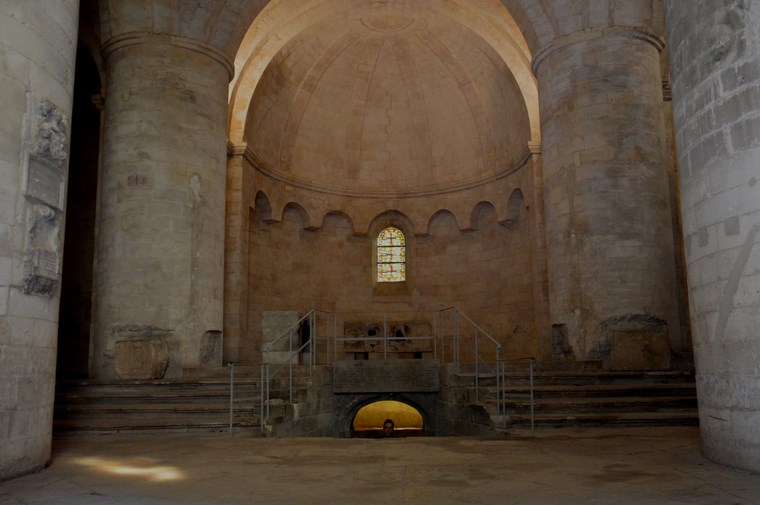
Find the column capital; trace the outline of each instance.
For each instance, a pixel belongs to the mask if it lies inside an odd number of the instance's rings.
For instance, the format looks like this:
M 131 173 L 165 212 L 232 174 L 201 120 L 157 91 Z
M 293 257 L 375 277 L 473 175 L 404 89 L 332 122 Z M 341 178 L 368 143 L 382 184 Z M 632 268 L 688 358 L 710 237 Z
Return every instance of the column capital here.
M 241 157 L 246 154 L 247 146 L 247 142 L 235 143 L 229 139 L 227 142 L 227 153 L 229 157 Z
M 612 27 L 610 28 L 596 28 L 580 31 L 554 39 L 536 54 L 533 59 L 532 68 L 534 75 L 537 75 L 539 67 L 547 57 L 564 48 L 579 43 L 583 43 L 610 38 L 623 37 L 643 41 L 652 45 L 660 52 L 665 48 L 665 39 L 653 30 L 643 27 Z
M 211 45 L 200 42 L 196 40 L 169 34 L 158 34 L 147 32 L 131 32 L 115 36 L 106 41 L 103 47 L 103 57 L 108 58 L 111 54 L 127 47 L 145 44 L 154 45 L 161 44 L 165 44 L 186 49 L 200 53 L 212 59 L 218 63 L 226 70 L 229 81 L 234 75 L 234 65 L 225 54 L 223 51 Z

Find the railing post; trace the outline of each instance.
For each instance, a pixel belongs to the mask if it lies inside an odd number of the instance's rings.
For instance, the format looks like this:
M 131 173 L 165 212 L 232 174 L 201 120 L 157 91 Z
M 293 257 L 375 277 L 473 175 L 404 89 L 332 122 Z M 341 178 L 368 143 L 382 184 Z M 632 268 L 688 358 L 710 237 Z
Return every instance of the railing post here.
M 532 357 L 530 360 L 530 391 L 531 413 L 531 430 L 533 434 L 535 430 L 534 421 L 534 360 Z
M 387 313 L 384 313 L 383 334 L 384 361 L 385 360 L 387 360 L 388 341 L 387 338 Z
M 478 404 L 480 403 L 479 398 L 479 361 L 480 363 L 479 357 L 479 353 L 478 342 L 479 342 L 477 329 L 473 329 L 474 335 L 474 342 L 475 354 L 474 358 L 475 364 L 475 379 L 476 397 L 476 401 Z
M 454 333 L 455 349 L 454 353 L 455 357 L 456 369 L 457 373 L 460 373 L 460 363 L 461 359 L 460 352 L 460 346 L 459 323 L 459 313 L 457 308 L 452 311 L 452 317 L 454 321 L 453 325 Z
M 260 373 L 261 377 L 260 386 L 260 430 L 263 434 L 264 428 L 265 402 L 265 368 L 266 364 L 262 362 Z
M 434 358 L 438 358 L 437 351 L 438 347 L 437 342 L 437 334 L 438 336 L 437 327 L 437 320 L 435 316 L 431 319 L 433 319 L 433 336 L 434 354 Z
M 230 370 L 230 388 L 229 411 L 229 433 L 232 437 L 233 426 L 234 406 L 233 408 L 234 402 L 234 363 L 230 362 L 229 361 L 228 366 Z

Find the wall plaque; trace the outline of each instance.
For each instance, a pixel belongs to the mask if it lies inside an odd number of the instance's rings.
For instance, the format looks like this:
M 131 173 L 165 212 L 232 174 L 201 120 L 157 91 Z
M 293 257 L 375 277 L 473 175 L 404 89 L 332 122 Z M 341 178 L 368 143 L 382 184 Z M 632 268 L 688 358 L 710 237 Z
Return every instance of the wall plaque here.
M 34 156 L 30 156 L 29 161 L 28 178 L 26 191 L 27 195 L 51 207 L 61 210 L 63 209 L 64 183 L 64 177 L 62 171 L 57 168 Z

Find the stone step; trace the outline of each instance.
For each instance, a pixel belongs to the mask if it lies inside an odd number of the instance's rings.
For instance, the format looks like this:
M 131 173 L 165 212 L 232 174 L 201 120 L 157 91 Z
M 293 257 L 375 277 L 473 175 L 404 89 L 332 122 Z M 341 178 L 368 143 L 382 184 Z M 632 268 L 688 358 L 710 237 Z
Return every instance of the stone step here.
M 694 376 L 692 371 L 591 371 L 581 372 L 573 371 L 567 372 L 563 371 L 555 372 L 543 371 L 545 372 L 534 372 L 533 377 L 534 384 L 584 384 L 630 382 L 630 381 L 655 383 L 668 382 L 694 382 Z M 507 372 L 503 376 L 507 384 L 516 383 L 530 383 L 530 373 L 527 371 Z M 475 373 L 462 372 L 454 375 L 458 383 L 474 383 Z M 478 381 L 492 381 L 495 385 L 496 377 L 494 372 L 482 372 L 478 374 Z
M 538 398 L 534 400 L 534 413 L 599 413 L 618 412 L 622 413 L 691 410 L 697 411 L 697 396 L 667 397 L 612 397 L 600 399 L 596 398 L 556 398 L 546 399 Z M 506 404 L 506 412 L 524 414 L 530 412 L 530 398 L 513 399 L 508 398 Z M 496 405 L 496 401 L 489 401 L 494 405 Z
M 696 395 L 696 387 L 694 383 L 682 382 L 674 383 L 631 383 L 609 384 L 567 385 L 544 385 L 534 386 L 533 393 L 535 398 L 570 397 L 585 397 L 594 398 L 609 396 L 637 396 L 641 397 L 656 396 L 678 396 L 685 395 L 692 396 Z M 508 395 L 529 395 L 531 389 L 529 385 L 501 388 Z M 496 397 L 497 391 L 496 386 L 488 386 L 486 389 L 488 397 Z
M 684 409 L 686 410 L 668 411 L 625 412 L 621 413 L 602 413 L 594 412 L 565 414 L 537 414 L 534 418 L 535 426 L 539 428 L 565 427 L 582 426 L 586 427 L 599 426 L 609 427 L 614 426 L 625 426 L 629 427 L 638 426 L 695 426 L 699 424 L 699 418 L 696 409 Z M 516 429 L 530 428 L 530 415 L 514 415 L 507 414 L 506 425 L 495 421 L 497 428 Z

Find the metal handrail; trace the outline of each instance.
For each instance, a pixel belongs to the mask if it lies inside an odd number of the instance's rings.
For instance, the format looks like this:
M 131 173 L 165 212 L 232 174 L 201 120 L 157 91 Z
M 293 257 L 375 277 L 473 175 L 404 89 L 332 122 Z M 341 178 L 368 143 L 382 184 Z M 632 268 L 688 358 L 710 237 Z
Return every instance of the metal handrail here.
M 440 327 L 441 351 L 442 357 L 445 357 L 445 326 L 443 322 L 444 313 L 451 310 L 453 321 L 454 355 L 454 361 L 457 373 L 460 373 L 460 366 L 462 358 L 462 347 L 466 347 L 474 357 L 475 373 L 474 377 L 475 385 L 476 402 L 480 403 L 480 369 L 481 363 L 494 373 L 496 377 L 497 397 L 502 388 L 500 375 L 498 372 L 501 359 L 500 354 L 502 345 L 456 306 L 450 306 L 439 311 L 439 315 L 441 322 Z M 483 335 L 495 346 L 495 362 L 493 367 L 484 359 L 480 356 L 479 341 L 479 336 Z M 474 349 L 460 339 L 460 317 L 470 324 L 475 331 L 473 337 Z
M 309 373 L 312 374 L 317 363 L 317 344 L 319 339 L 317 335 L 317 313 L 326 315 L 327 350 L 326 355 L 329 359 L 330 336 L 330 320 L 333 320 L 333 330 L 337 329 L 336 316 L 330 312 L 314 308 L 301 317 L 273 340 L 263 345 L 262 350 L 265 358 L 262 364 L 261 414 L 260 419 L 261 430 L 263 431 L 266 420 L 270 418 L 270 380 L 287 366 L 288 370 L 288 391 L 289 403 L 293 403 L 294 388 L 293 371 L 294 362 L 305 349 L 310 348 L 309 367 Z M 293 350 L 293 341 L 289 338 L 289 353 L 283 363 L 272 369 L 269 357 L 271 346 L 284 337 L 290 335 L 308 318 L 310 331 L 308 340 L 297 348 Z
M 338 342 L 381 341 L 384 347 L 383 354 L 387 359 L 388 343 L 398 339 L 388 336 L 388 314 L 383 314 L 383 336 L 371 337 L 337 337 L 337 315 L 320 309 L 311 309 L 274 339 L 261 347 L 265 358 L 261 366 L 260 425 L 262 432 L 270 415 L 271 380 L 287 367 L 288 371 L 288 386 L 289 402 L 293 403 L 294 390 L 293 367 L 295 360 L 307 349 L 311 349 L 308 365 L 311 375 L 317 364 L 318 347 L 317 314 L 325 314 L 326 361 L 329 365 L 332 350 L 337 361 Z M 458 373 L 463 359 L 463 352 L 467 351 L 474 357 L 476 402 L 480 403 L 480 373 L 482 365 L 495 374 L 498 411 L 506 423 L 506 365 L 500 354 L 502 345 L 456 306 L 451 306 L 437 311 L 437 316 L 433 316 L 433 336 L 405 336 L 402 340 L 433 340 L 433 356 L 439 357 L 439 345 L 441 362 L 446 362 L 445 345 L 447 336 L 444 321 L 445 313 L 450 311 L 453 325 L 451 338 L 454 338 L 454 354 L 452 358 Z M 286 336 L 291 335 L 305 320 L 309 321 L 309 339 L 294 350 L 293 339 L 289 339 L 287 354 L 282 363 L 270 364 L 269 355 L 272 346 Z M 230 363 L 230 431 L 232 433 L 234 409 L 234 364 Z M 487 343 L 494 347 L 495 359 L 493 366 L 480 352 L 480 340 L 484 337 Z M 524 358 L 530 360 L 531 430 L 534 426 L 533 369 L 534 358 Z M 468 324 L 473 331 L 471 335 L 474 348 L 461 338 L 460 320 Z
M 536 359 L 533 357 L 528 357 L 501 361 L 501 369 L 499 373 L 502 377 L 503 388 L 499 392 L 500 414 L 502 417 L 503 427 L 506 427 L 506 418 L 507 410 L 506 408 L 507 398 L 530 398 L 530 410 L 531 432 L 535 432 L 535 405 L 534 382 L 535 363 Z M 529 365 L 529 393 L 508 393 L 506 374 L 506 367 L 507 363 L 524 363 L 526 360 Z

